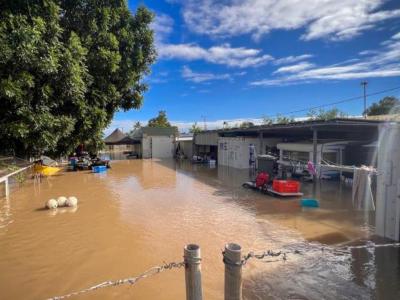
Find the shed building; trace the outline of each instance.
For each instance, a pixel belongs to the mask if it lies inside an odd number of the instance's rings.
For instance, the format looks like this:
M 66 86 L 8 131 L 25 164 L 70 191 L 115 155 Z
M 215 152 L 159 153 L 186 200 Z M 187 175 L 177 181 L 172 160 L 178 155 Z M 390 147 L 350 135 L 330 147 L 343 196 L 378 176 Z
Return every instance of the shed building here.
M 140 151 L 139 155 L 143 158 L 172 158 L 174 154 L 175 145 L 176 127 L 142 127 L 133 133 L 132 138 L 140 141 Z

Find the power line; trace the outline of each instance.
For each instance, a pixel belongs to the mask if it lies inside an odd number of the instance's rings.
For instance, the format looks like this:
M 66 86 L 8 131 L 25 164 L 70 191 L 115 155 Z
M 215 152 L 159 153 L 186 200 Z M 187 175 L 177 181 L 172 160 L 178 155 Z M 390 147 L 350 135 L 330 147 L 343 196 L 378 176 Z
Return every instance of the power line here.
M 282 115 L 282 116 L 295 114 L 296 113 L 308 111 L 325 107 L 339 104 L 353 101 L 361 99 L 368 96 L 372 96 L 400 89 L 400 85 L 396 87 L 392 88 L 375 92 L 373 93 L 367 94 L 360 96 L 353 97 L 326 104 L 321 105 L 302 109 L 297 110 L 285 113 L 281 113 L 270 115 L 265 116 L 267 117 L 274 117 L 277 115 Z

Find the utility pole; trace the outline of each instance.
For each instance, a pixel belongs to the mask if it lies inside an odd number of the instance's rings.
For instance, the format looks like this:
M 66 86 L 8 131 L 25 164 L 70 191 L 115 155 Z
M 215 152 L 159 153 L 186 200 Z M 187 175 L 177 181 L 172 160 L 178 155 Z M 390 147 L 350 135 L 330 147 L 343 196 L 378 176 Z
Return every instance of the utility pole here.
M 367 104 L 366 92 L 366 88 L 368 84 L 368 82 L 366 81 L 362 81 L 361 84 L 363 87 L 364 104 L 364 110 L 363 112 L 364 118 L 367 118 L 367 112 L 366 114 Z
M 207 130 L 206 120 L 206 116 L 202 115 L 201 117 L 203 120 L 204 130 Z

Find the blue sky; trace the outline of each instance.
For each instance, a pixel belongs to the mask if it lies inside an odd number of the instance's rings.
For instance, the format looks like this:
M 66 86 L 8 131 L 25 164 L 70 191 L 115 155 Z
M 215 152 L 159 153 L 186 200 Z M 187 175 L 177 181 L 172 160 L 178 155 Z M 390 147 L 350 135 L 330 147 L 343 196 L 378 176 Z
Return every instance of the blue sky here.
M 143 3 L 157 15 L 153 27 L 155 31 L 158 56 L 157 62 L 152 66 L 152 74 L 143 80 L 149 84 L 149 90 L 145 95 L 142 109 L 117 113 L 107 132 L 117 127 L 129 130 L 136 121 L 145 122 L 162 110 L 166 110 L 169 119 L 183 131 L 194 122 L 202 123 L 205 116 L 208 128 L 221 127 L 224 120 L 233 125 L 245 119 L 260 123 L 260 118 L 330 103 L 363 94 L 359 81 L 367 80 L 369 93 L 400 86 L 400 1 L 368 0 L 278 0 L 156 0 L 150 1 L 129 1 L 129 7 L 133 12 L 138 5 Z M 363 108 L 362 100 L 356 100 L 336 106 L 350 115 L 360 115 Z M 376 101 L 386 95 L 400 96 L 400 89 L 383 94 L 369 97 L 368 103 Z M 305 116 L 306 112 L 292 114 L 297 117 Z

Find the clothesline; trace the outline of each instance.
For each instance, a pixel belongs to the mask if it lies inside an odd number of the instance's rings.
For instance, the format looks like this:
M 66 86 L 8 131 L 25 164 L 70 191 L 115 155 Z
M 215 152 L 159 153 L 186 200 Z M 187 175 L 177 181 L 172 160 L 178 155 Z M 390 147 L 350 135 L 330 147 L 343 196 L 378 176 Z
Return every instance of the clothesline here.
M 331 163 L 325 160 L 322 160 L 323 163 L 317 164 L 316 165 L 318 167 L 328 168 L 333 170 L 342 171 L 354 172 L 356 170 L 367 170 L 371 172 L 373 174 L 377 174 L 377 169 L 371 166 L 367 166 L 363 165 L 359 167 L 355 166 L 342 165 Z M 313 167 L 314 165 L 311 161 L 305 161 L 295 160 L 288 158 L 287 158 L 290 164 L 294 163 L 293 166 L 294 167 L 301 165 L 300 166 L 308 167 L 308 165 L 312 164 Z M 282 163 L 282 161 L 278 159 L 278 163 Z

